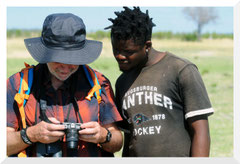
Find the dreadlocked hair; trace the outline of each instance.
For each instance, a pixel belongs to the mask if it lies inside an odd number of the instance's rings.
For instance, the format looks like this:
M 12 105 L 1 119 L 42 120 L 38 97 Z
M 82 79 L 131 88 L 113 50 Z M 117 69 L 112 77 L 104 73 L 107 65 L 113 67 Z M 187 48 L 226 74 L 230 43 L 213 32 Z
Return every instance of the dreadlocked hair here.
M 138 45 L 144 45 L 144 44 L 147 40 L 151 40 L 152 32 L 152 27 L 156 25 L 152 22 L 152 18 L 150 18 L 148 14 L 148 10 L 147 9 L 146 13 L 141 12 L 140 8 L 138 7 L 133 7 L 133 9 L 131 9 L 127 7 L 122 7 L 126 10 L 119 12 L 113 12 L 118 16 L 114 19 L 110 18 L 108 20 L 112 22 L 111 26 L 104 28 L 107 29 L 111 29 L 111 37 L 116 39 L 119 40 L 126 40 L 133 39 L 134 43 Z

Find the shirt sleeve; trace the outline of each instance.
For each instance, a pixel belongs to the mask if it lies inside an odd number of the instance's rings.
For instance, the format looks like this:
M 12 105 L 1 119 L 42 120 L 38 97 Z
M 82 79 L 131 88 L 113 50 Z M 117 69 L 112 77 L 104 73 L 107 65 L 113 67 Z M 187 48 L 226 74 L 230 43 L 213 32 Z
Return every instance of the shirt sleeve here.
M 101 88 L 102 86 L 101 96 L 102 100 L 100 104 L 100 118 L 101 124 L 107 124 L 115 122 L 121 121 L 122 119 L 118 111 L 114 101 L 114 95 L 110 82 L 107 78 L 102 76 L 100 80 L 98 81 L 102 81 Z
M 7 80 L 7 113 L 7 127 L 11 127 L 15 129 L 16 131 L 19 127 L 19 113 L 17 105 L 14 99 L 15 95 L 17 92 L 20 81 L 19 82 L 20 76 L 20 74 L 18 73 L 16 74 L 15 74 L 8 79 Z
M 209 115 L 213 114 L 214 111 L 212 107 L 203 81 L 199 72 L 197 68 L 194 64 L 188 64 L 180 71 L 179 76 L 180 89 L 184 104 L 185 115 L 185 119 L 186 119 L 197 116 L 204 115 Z

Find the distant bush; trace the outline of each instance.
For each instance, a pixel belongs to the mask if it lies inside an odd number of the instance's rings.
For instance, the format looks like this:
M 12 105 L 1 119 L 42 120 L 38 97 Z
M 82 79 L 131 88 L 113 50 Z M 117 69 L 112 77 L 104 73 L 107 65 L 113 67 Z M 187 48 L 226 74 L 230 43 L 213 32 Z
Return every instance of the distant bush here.
M 39 30 L 28 30 L 14 29 L 10 29 L 12 30 L 7 30 L 7 38 L 22 37 L 37 37 L 41 36 L 41 31 Z
M 99 31 L 101 30 L 91 33 L 87 33 L 87 36 L 93 39 L 100 40 L 98 39 L 106 38 L 110 38 L 110 32 L 108 31 L 109 32 L 103 31 Z
M 196 32 L 190 33 L 173 33 L 170 31 L 163 32 L 159 31 L 152 34 L 152 38 L 157 39 L 179 39 L 185 41 L 197 41 L 197 36 Z M 12 30 L 7 30 L 7 36 L 8 38 L 21 37 L 36 37 L 41 36 L 41 30 L 28 30 L 14 29 L 10 29 Z M 209 39 L 221 39 L 226 38 L 233 39 L 233 34 L 229 34 L 211 33 L 204 33 L 203 35 L 202 33 L 202 38 Z M 88 32 L 87 35 L 89 37 L 97 40 L 105 38 L 110 38 L 110 31 L 104 31 L 98 30 L 100 31 L 92 32 Z
M 202 36 L 202 38 L 213 39 L 221 39 L 226 38 L 233 39 L 233 34 L 221 34 L 213 32 L 214 33 L 204 33 Z
M 198 37 L 197 39 L 197 34 L 195 33 L 183 33 L 181 36 L 181 40 L 186 41 L 197 41 Z
M 170 31 L 166 32 L 156 32 L 152 34 L 152 38 L 161 39 L 172 39 L 174 36 L 172 32 Z

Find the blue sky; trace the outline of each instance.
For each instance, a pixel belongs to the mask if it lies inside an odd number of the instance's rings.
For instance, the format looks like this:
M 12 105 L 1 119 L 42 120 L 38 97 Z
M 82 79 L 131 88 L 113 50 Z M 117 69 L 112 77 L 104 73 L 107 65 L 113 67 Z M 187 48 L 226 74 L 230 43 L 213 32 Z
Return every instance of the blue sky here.
M 81 17 L 86 25 L 88 32 L 93 32 L 98 30 L 102 30 L 112 23 L 107 18 L 115 18 L 114 11 L 121 11 L 123 7 L 7 7 L 7 29 L 41 29 L 44 20 L 47 15 L 54 13 L 64 13 L 68 12 L 72 13 Z M 153 18 L 153 22 L 158 26 L 153 27 L 153 32 L 160 31 L 171 31 L 175 33 L 178 32 L 192 32 L 196 29 L 196 25 L 191 21 L 186 18 L 182 11 L 184 9 L 181 7 L 141 7 L 141 10 L 145 12 L 147 8 L 149 11 L 149 15 Z M 233 7 L 215 7 L 218 17 L 214 23 L 210 23 L 203 27 L 203 32 L 231 33 L 233 33 Z

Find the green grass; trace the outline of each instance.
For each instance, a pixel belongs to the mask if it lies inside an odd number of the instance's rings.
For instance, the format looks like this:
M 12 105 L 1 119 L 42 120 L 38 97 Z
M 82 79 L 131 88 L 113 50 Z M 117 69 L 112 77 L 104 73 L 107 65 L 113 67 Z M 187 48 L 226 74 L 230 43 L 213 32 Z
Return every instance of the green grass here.
M 202 77 L 205 83 L 212 105 L 215 111 L 214 115 L 210 116 L 209 120 L 211 139 L 211 157 L 229 157 L 233 156 L 233 58 L 225 56 L 220 56 L 218 57 L 202 57 L 200 61 L 199 59 L 194 62 L 198 65 L 199 69 L 202 74 Z
M 21 69 L 25 67 L 24 62 L 25 62 L 31 65 L 36 65 L 37 63 L 34 59 L 30 58 L 24 59 L 26 58 L 8 58 L 7 61 L 7 77 L 8 77 L 20 71 L 21 71 Z
M 110 81 L 115 92 L 115 83 L 117 79 L 121 73 L 118 67 L 116 60 L 113 58 L 107 58 L 109 57 L 101 58 L 101 57 L 94 62 L 95 63 L 90 64 L 91 67 L 97 70 L 105 75 Z

